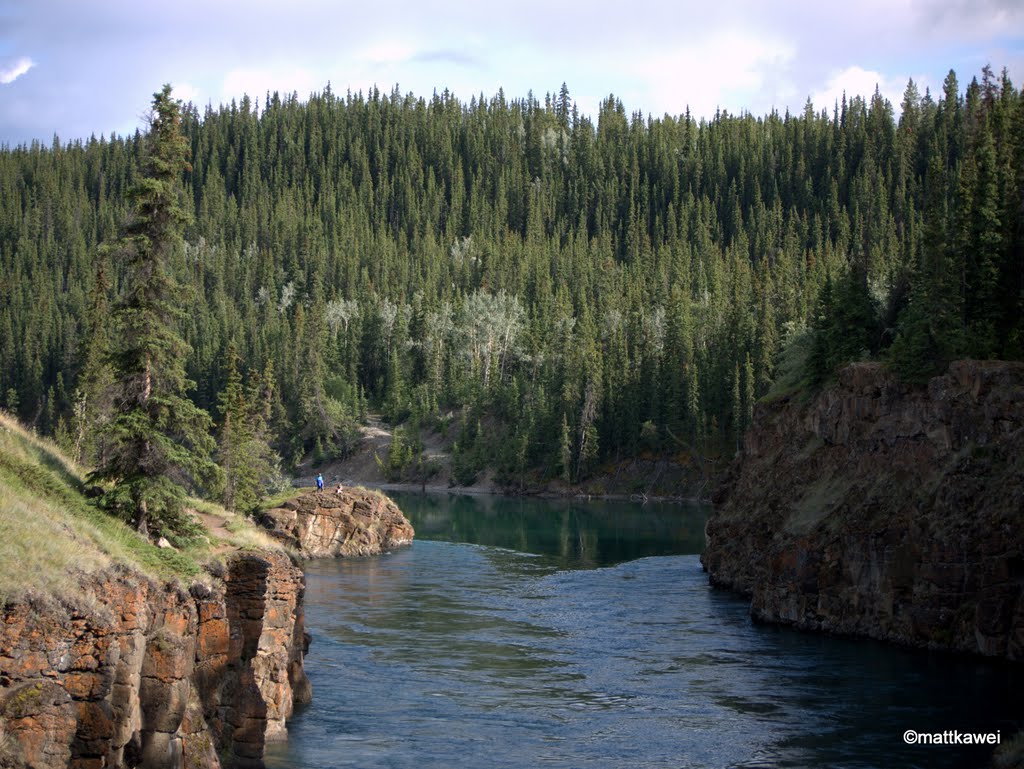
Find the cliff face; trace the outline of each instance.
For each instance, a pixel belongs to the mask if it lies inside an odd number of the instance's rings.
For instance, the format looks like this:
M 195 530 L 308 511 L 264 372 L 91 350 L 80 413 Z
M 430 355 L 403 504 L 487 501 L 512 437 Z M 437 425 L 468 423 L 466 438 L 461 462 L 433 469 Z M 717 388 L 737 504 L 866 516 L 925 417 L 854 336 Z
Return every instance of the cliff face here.
M 289 501 L 282 506 L 264 513 L 263 522 L 272 535 L 297 548 L 303 556 L 310 558 L 324 557 L 373 555 L 413 543 L 414 529 L 392 500 L 382 494 L 358 488 L 347 488 L 341 494 L 331 491 L 309 493 Z
M 838 383 L 807 402 L 795 397 L 759 406 L 742 455 L 730 469 L 715 498 L 716 508 L 707 525 L 707 548 L 702 560 L 712 582 L 751 595 L 751 612 L 757 618 L 816 629 L 869 636 L 914 645 L 972 652 L 1018 660 L 1024 658 L 1024 363 L 960 361 L 922 390 L 902 386 L 878 364 L 854 364 L 841 371 Z
M 0 613 L 0 767 L 55 767 L 261 767 L 265 742 L 283 737 L 294 704 L 309 700 L 311 691 L 302 666 L 307 643 L 302 606 L 304 583 L 302 572 L 282 553 L 237 553 L 210 587 L 199 583 L 187 591 L 175 584 L 160 584 L 127 569 L 111 569 L 86 578 L 84 597 L 76 604 L 35 601 L 8 603 Z

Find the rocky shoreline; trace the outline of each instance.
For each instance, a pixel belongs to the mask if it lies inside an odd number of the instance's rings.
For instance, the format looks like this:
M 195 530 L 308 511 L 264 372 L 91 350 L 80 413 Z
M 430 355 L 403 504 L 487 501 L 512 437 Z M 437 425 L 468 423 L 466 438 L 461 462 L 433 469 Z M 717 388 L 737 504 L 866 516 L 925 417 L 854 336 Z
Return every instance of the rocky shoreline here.
M 296 550 L 305 558 L 364 556 L 378 554 L 411 544 L 414 536 L 413 527 L 392 500 L 380 492 L 357 487 L 345 487 L 341 493 L 332 490 L 306 493 L 264 513 L 260 522 L 274 537 Z
M 716 508 L 706 526 L 707 545 L 702 561 L 712 583 L 750 596 L 753 617 L 809 629 L 877 638 L 920 647 L 966 652 L 1017 660 L 1024 659 L 1024 363 L 958 361 L 923 389 L 905 386 L 879 364 L 853 364 L 841 370 L 837 384 L 810 398 L 798 394 L 759 405 L 741 457 L 733 464 L 715 496 Z

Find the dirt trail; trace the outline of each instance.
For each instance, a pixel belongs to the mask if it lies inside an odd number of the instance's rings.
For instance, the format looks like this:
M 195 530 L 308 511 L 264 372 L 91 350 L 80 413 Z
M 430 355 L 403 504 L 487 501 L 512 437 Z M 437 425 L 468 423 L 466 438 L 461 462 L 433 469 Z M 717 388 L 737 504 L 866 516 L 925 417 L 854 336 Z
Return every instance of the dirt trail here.
M 197 510 L 192 513 L 202 524 L 208 531 L 212 543 L 220 539 L 220 544 L 216 544 L 210 551 L 212 555 L 218 555 L 238 548 L 226 541 L 230 538 L 231 532 L 226 528 L 227 519 Z
M 384 422 L 380 414 L 368 414 L 365 426 L 361 426 L 362 441 L 358 449 L 347 459 L 327 463 L 319 469 L 328 487 L 340 483 L 346 485 L 361 485 L 382 488 L 422 488 L 423 484 L 399 484 L 389 483 L 378 462 L 387 463 L 393 432 L 392 427 Z M 425 460 L 434 462 L 442 469 L 428 481 L 424 488 L 435 491 L 447 491 L 450 486 L 450 455 L 443 436 L 431 431 L 423 431 L 420 436 L 424 446 L 423 452 Z M 296 480 L 301 485 L 313 485 L 316 473 L 308 466 L 306 472 Z

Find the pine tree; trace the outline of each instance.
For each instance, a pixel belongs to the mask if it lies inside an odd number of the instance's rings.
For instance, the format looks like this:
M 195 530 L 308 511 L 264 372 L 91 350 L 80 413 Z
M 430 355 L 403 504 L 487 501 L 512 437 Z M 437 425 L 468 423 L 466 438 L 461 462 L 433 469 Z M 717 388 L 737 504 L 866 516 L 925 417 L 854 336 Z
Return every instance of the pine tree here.
M 736 452 L 738 453 L 742 445 L 743 427 L 743 415 L 742 392 L 740 377 L 740 368 L 737 362 L 734 367 L 732 397 L 732 409 L 731 413 Z
M 105 507 L 133 521 L 140 532 L 177 536 L 188 534 L 188 519 L 183 509 L 187 489 L 212 481 L 217 471 L 210 458 L 213 448 L 210 416 L 184 396 L 192 384 L 185 376 L 185 360 L 188 350 L 176 327 L 184 313 L 179 305 L 181 289 L 173 276 L 187 215 L 178 202 L 182 173 L 188 169 L 188 146 L 180 130 L 180 104 L 172 99 L 169 84 L 154 96 L 144 172 L 132 193 L 133 213 L 123 235 L 111 249 L 122 262 L 127 275 L 126 289 L 113 310 L 111 363 L 115 379 L 112 420 L 102 428 L 99 462 L 90 479 L 113 484 L 100 501 Z
M 773 289 L 770 274 L 766 271 L 760 289 L 760 304 L 756 322 L 755 349 L 755 367 L 754 392 L 756 396 L 764 395 L 774 378 L 775 360 L 778 344 L 778 331 L 775 318 L 775 310 L 771 295 Z
M 247 391 L 243 384 L 237 352 L 233 344 L 229 347 L 225 390 L 218 397 L 221 416 L 217 455 L 218 463 L 224 475 L 224 485 L 221 497 L 226 509 L 248 512 L 255 508 L 276 473 L 279 461 L 269 445 L 264 413 L 265 407 L 261 401 L 258 383 Z
M 754 405 L 756 397 L 755 380 L 755 375 L 753 363 L 748 352 L 745 361 L 743 375 L 744 392 L 743 393 L 743 426 L 744 430 L 750 426 L 753 420 Z
M 827 275 L 819 296 L 816 311 L 811 322 L 812 340 L 811 350 L 805 365 L 805 374 L 808 381 L 813 384 L 823 383 L 832 373 L 831 365 L 834 342 L 832 338 L 832 322 L 835 312 L 835 293 L 831 275 Z

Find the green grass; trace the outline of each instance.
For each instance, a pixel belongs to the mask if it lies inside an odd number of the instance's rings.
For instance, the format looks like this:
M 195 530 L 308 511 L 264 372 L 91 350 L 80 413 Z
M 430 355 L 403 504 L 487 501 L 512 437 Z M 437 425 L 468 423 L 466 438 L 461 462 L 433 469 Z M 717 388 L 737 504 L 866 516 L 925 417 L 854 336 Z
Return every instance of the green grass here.
M 84 496 L 83 472 L 50 442 L 35 436 L 6 415 L 0 414 L 0 597 L 7 599 L 33 592 L 56 594 L 76 594 L 80 574 L 96 571 L 114 563 L 131 564 L 152 577 L 195 576 L 201 570 L 195 560 L 179 552 L 157 548 L 125 524 L 95 507 Z

